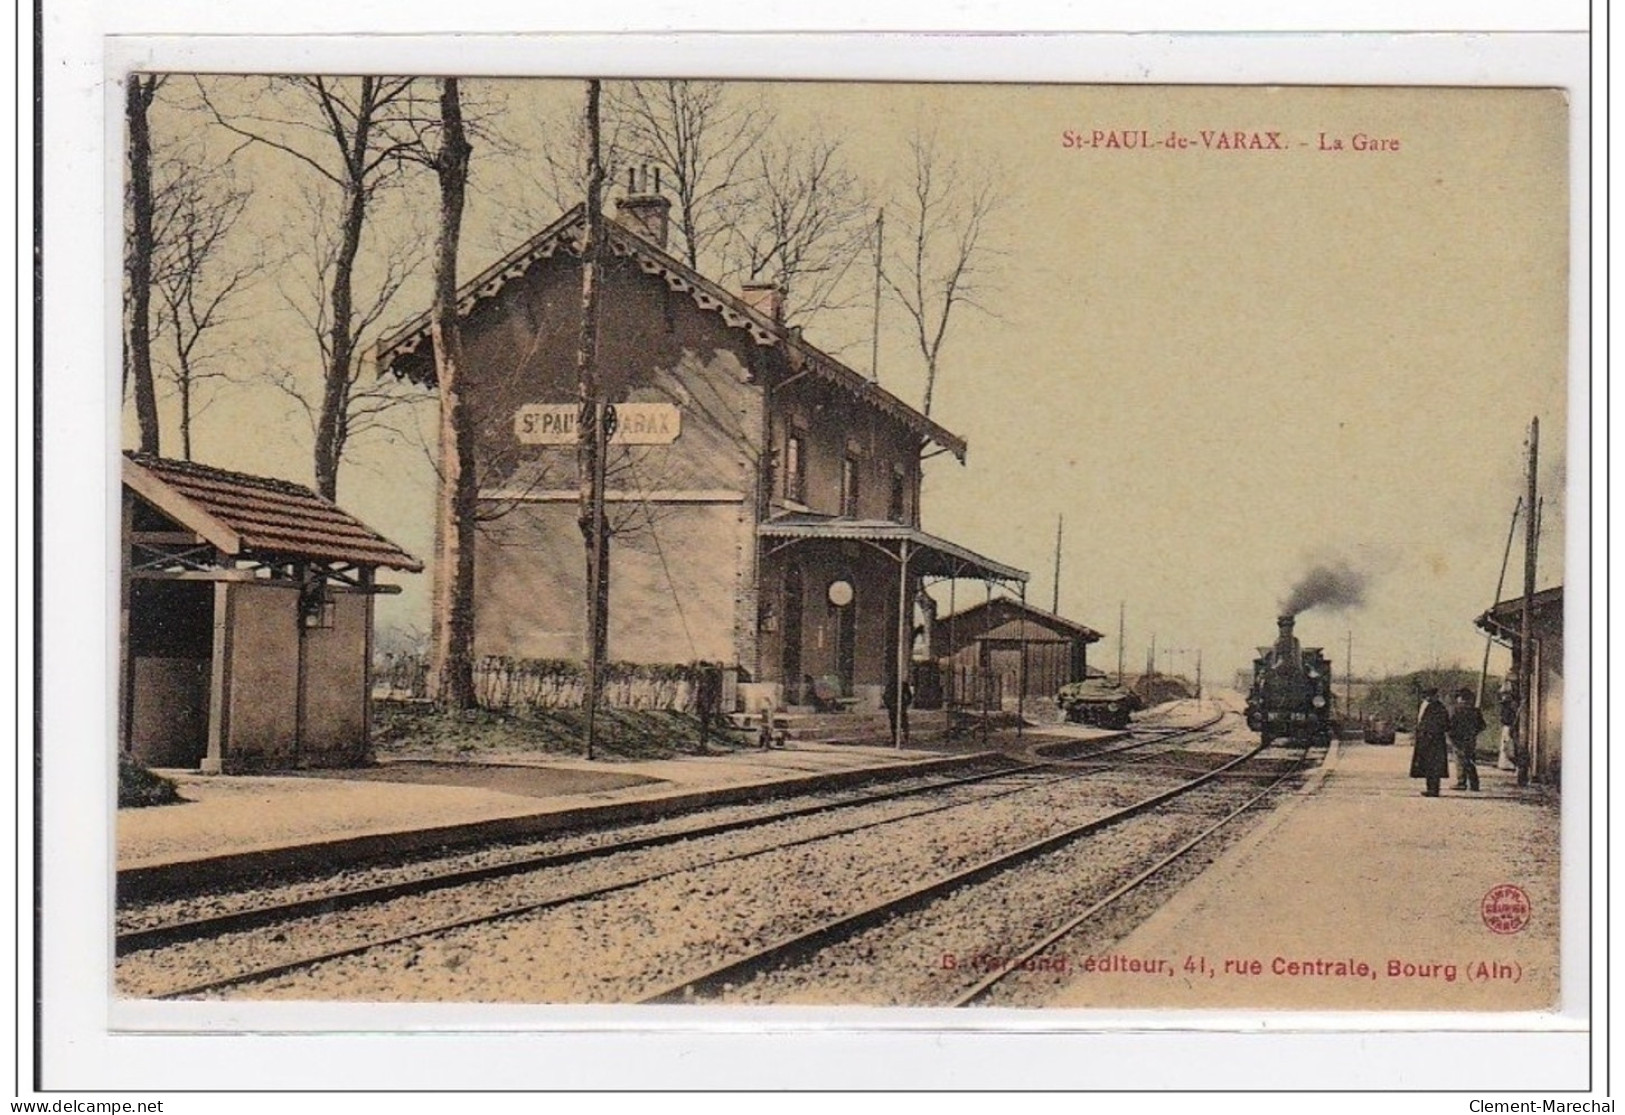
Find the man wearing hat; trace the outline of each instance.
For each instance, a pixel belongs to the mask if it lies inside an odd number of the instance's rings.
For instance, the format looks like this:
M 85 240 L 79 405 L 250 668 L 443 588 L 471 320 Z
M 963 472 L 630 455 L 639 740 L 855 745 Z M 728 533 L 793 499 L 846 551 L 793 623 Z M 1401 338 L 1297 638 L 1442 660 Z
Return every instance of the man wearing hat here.
M 1456 692 L 1448 733 L 1457 755 L 1457 779 L 1454 789 L 1478 792 L 1480 787 L 1475 754 L 1477 736 L 1486 728 L 1486 721 L 1474 702 L 1473 690 L 1463 687 Z
M 1423 701 L 1418 711 L 1414 734 L 1413 751 L 1410 772 L 1411 778 L 1425 778 L 1426 786 L 1423 796 L 1439 797 L 1441 780 L 1448 774 L 1448 733 L 1450 725 L 1450 716 L 1439 696 L 1439 690 L 1435 685 L 1423 689 Z

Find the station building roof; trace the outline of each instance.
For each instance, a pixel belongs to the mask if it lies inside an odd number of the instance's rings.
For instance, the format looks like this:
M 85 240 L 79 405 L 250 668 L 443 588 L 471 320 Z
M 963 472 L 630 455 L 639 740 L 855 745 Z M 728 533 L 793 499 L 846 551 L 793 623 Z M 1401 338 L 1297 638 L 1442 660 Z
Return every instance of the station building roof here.
M 790 542 L 811 540 L 851 540 L 869 543 L 900 559 L 904 542 L 908 543 L 910 570 L 919 575 L 931 577 L 975 579 L 1025 584 L 1030 577 L 1027 572 L 982 556 L 964 547 L 905 524 L 884 520 L 863 520 L 796 513 L 771 519 L 758 524 L 758 537 Z
M 904 425 L 924 441 L 932 442 L 965 462 L 967 442 L 802 337 L 801 330 L 762 313 L 739 296 L 702 275 L 628 227 L 606 216 L 604 222 L 609 250 L 617 256 L 631 258 L 643 272 L 656 277 L 674 291 L 688 295 L 700 309 L 717 315 L 727 326 L 745 331 L 759 347 L 784 347 L 795 370 L 810 372 Z M 465 318 L 480 305 L 498 296 L 510 283 L 524 277 L 539 261 L 553 257 L 560 249 L 576 255 L 585 236 L 585 206 L 579 204 L 458 289 L 458 315 Z M 379 373 L 390 372 L 426 386 L 433 386 L 434 370 L 429 360 L 430 314 L 426 310 L 381 339 L 376 348 Z
M 992 610 L 994 622 L 1001 622 L 999 617 L 1025 613 L 1029 621 L 1069 635 L 1086 643 L 1096 642 L 1104 638 L 1100 632 L 1086 625 L 1018 600 L 1007 598 L 1000 598 L 987 602 L 978 602 L 955 613 L 938 619 L 938 624 L 947 624 L 949 620 L 974 626 L 985 621 L 983 613 Z M 1004 619 L 1003 624 L 1019 623 L 1019 619 Z M 1002 637 L 1015 638 L 1011 635 Z
M 123 462 L 123 483 L 180 526 L 197 534 L 224 555 L 265 560 L 338 562 L 416 572 L 424 568 L 421 562 L 333 503 L 305 487 L 287 481 L 224 470 L 187 461 L 130 453 Z

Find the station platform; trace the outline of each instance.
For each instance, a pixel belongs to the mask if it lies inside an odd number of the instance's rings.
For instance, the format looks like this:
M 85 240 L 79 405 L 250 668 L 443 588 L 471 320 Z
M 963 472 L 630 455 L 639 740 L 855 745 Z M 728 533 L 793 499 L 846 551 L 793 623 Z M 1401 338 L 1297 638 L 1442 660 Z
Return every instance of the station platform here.
M 1552 1011 L 1559 1006 L 1559 813 L 1557 793 L 1539 786 L 1517 787 L 1514 774 L 1480 762 L 1481 792 L 1453 791 L 1449 779 L 1439 799 L 1421 796 L 1422 781 L 1409 778 L 1410 738 L 1402 735 L 1395 747 L 1342 742 L 1304 787 L 1116 945 L 1093 954 L 1067 957 L 1071 978 L 1051 1005 L 1076 1008 L 1361 1011 Z
M 336 865 L 386 853 L 490 840 L 522 838 L 592 822 L 628 823 L 673 812 L 786 793 L 835 787 L 867 778 L 873 771 L 909 767 L 920 770 L 947 769 L 973 761 L 980 747 L 957 754 L 879 746 L 801 742 L 789 747 L 650 761 L 604 763 L 559 756 L 505 757 L 501 763 L 426 763 L 400 759 L 357 770 L 325 770 L 276 775 L 208 775 L 176 770 L 158 771 L 177 782 L 184 804 L 118 811 L 116 836 L 118 888 L 123 897 L 315 864 Z

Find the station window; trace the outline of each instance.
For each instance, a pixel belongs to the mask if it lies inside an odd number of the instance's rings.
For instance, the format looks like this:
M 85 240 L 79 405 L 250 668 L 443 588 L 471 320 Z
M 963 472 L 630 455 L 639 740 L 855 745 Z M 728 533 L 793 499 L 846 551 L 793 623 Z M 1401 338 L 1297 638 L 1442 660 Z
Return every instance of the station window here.
M 803 436 L 798 432 L 789 435 L 786 440 L 784 463 L 785 486 L 784 493 L 786 499 L 805 503 L 806 493 Z
M 888 507 L 888 517 L 891 521 L 901 523 L 905 522 L 906 503 L 906 481 L 904 473 L 900 466 L 894 466 L 891 478 L 891 483 Z
M 850 456 L 843 458 L 841 497 L 841 515 L 850 518 L 858 518 L 859 482 L 859 461 Z

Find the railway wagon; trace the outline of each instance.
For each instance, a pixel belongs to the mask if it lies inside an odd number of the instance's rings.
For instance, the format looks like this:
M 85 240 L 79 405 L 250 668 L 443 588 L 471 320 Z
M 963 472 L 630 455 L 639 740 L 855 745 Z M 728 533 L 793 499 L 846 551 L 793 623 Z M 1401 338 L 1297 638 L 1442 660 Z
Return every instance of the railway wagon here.
M 1127 728 L 1131 714 L 1143 708 L 1145 704 L 1138 695 L 1103 678 L 1091 678 L 1061 686 L 1057 694 L 1057 704 L 1069 722 L 1114 729 Z
M 1253 680 L 1245 708 L 1248 727 L 1259 734 L 1263 745 L 1279 739 L 1327 744 L 1332 734 L 1332 681 L 1330 664 L 1320 647 L 1302 648 L 1294 635 L 1294 616 L 1278 617 L 1278 637 L 1273 645 L 1259 648 L 1259 655 L 1254 661 Z

